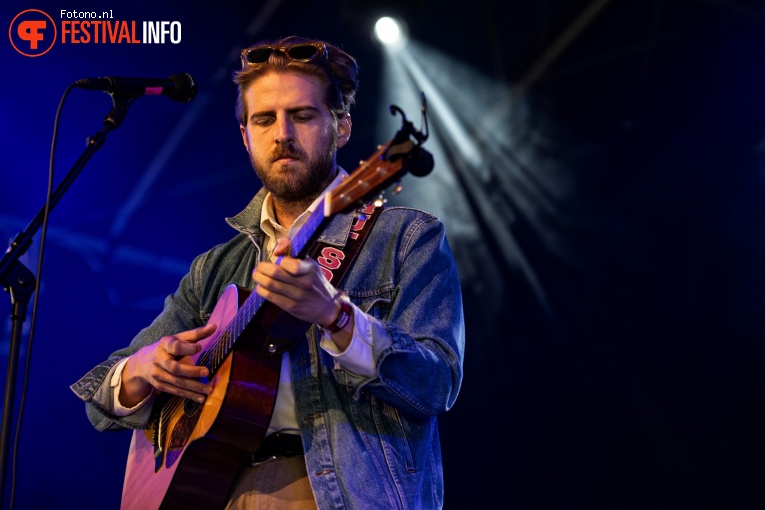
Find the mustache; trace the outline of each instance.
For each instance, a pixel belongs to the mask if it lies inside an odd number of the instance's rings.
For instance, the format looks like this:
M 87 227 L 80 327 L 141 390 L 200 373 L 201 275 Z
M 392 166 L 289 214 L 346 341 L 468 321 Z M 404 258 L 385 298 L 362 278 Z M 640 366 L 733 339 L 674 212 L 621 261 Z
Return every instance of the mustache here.
M 303 156 L 302 151 L 296 149 L 291 145 L 281 145 L 272 152 L 272 161 L 276 161 L 279 159 L 287 157 L 302 160 Z

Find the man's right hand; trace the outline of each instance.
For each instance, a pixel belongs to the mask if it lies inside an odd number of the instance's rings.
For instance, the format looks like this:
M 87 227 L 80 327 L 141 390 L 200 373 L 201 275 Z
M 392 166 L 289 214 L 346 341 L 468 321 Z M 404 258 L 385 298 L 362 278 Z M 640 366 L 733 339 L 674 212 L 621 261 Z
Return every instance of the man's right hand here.
M 122 373 L 122 380 L 119 398 L 120 403 L 123 407 L 130 408 L 142 401 L 154 389 L 159 391 L 177 395 L 201 402 L 212 392 L 212 386 L 195 379 L 209 376 L 207 367 L 194 365 L 190 357 L 198 353 L 202 348 L 197 342 L 211 335 L 217 327 L 214 323 L 203 327 L 162 338 L 157 342 L 142 348 L 128 358 Z

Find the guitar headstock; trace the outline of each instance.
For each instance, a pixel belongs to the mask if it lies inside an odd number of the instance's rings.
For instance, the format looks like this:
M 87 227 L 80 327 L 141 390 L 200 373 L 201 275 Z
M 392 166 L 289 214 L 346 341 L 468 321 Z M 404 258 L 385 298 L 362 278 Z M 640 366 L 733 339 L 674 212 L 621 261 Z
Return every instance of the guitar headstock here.
M 426 176 L 433 168 L 433 156 L 421 147 L 428 136 L 425 98 L 423 93 L 422 98 L 422 111 L 425 127 L 425 134 L 415 129 L 399 107 L 391 105 L 390 110 L 393 115 L 397 113 L 402 116 L 402 126 L 390 142 L 380 146 L 371 157 L 364 161 L 341 183 L 325 196 L 325 217 L 334 214 L 379 194 L 391 184 L 401 179 L 407 172 L 418 177 Z

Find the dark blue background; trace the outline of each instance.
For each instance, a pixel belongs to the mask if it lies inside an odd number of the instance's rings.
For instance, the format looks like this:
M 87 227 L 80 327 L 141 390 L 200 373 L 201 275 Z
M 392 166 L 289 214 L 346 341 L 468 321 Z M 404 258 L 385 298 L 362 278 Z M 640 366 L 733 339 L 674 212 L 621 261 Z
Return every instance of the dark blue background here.
M 0 25 L 7 26 L 20 11 L 37 7 L 58 18 L 59 9 L 114 10 L 115 20 L 181 21 L 183 41 L 178 45 L 57 45 L 41 58 L 25 58 L 0 41 L 0 140 L 0 234 L 7 241 L 28 224 L 44 202 L 54 115 L 64 90 L 76 79 L 109 75 L 163 77 L 186 71 L 198 79 L 200 95 L 187 105 L 160 98 L 139 98 L 51 215 L 17 470 L 16 508 L 117 508 L 130 434 L 94 432 L 68 386 L 151 321 L 196 254 L 234 234 L 222 219 L 242 209 L 260 185 L 248 164 L 233 112 L 235 89 L 229 77 L 238 64 L 238 49 L 262 38 L 301 34 L 340 44 L 360 60 L 361 82 L 350 145 L 339 152 L 339 162 L 351 171 L 396 129 L 385 107 L 396 102 L 417 122 L 415 81 L 428 87 L 435 172 L 421 181 L 407 178 L 404 193 L 392 201 L 435 212 L 444 220 L 462 277 L 467 330 L 464 388 L 455 408 L 441 417 L 447 508 L 761 508 L 765 505 L 763 356 L 764 258 L 765 10 L 755 1 L 447 1 L 371 2 L 293 0 L 192 5 L 186 2 L 64 3 L 9 1 L 0 6 Z M 73 90 L 64 106 L 56 155 L 57 182 L 72 165 L 112 105 L 105 93 Z M 408 20 L 415 69 L 399 75 L 369 35 L 375 18 L 380 13 L 397 13 Z M 3 311 L 0 365 L 6 367 L 11 323 Z M 40 235 L 22 262 L 36 272 Z M 22 346 L 21 368 L 30 354 Z

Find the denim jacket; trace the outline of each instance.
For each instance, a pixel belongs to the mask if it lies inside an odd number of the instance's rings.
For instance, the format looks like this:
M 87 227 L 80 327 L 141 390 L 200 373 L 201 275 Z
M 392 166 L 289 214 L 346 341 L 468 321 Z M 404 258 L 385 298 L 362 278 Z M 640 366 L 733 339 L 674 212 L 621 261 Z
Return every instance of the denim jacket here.
M 291 372 L 297 413 L 311 486 L 319 509 L 427 509 L 443 507 L 443 479 L 441 454 L 436 415 L 453 407 L 463 376 L 464 328 L 459 277 L 441 222 L 434 216 L 408 208 L 390 207 L 382 211 L 360 254 L 340 286 L 356 306 L 372 316 L 377 377 L 362 378 L 347 371 L 319 346 L 320 334 L 316 325 L 308 330 L 305 342 L 299 342 L 291 351 Z M 260 213 L 265 194 L 262 189 L 239 215 L 226 220 L 241 234 L 197 257 L 175 293 L 167 298 L 162 313 L 134 338 L 129 347 L 117 351 L 72 386 L 72 390 L 85 402 L 89 419 L 98 430 L 147 427 L 111 413 L 109 372 L 120 360 L 159 338 L 205 324 L 225 288 L 231 283 L 253 288 L 251 273 L 259 259 L 264 235 L 260 228 Z M 343 248 L 354 219 L 352 212 L 334 215 L 318 241 Z

